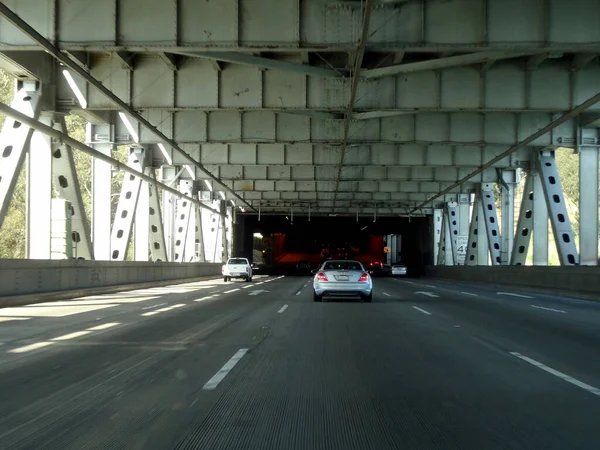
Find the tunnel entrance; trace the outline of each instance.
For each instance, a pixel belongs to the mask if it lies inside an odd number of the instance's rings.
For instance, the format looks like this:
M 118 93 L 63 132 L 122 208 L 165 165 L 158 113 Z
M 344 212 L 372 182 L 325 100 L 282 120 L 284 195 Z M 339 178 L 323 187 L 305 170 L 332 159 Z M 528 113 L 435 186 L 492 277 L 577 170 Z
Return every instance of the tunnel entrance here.
M 312 217 L 309 222 L 307 217 L 295 217 L 293 223 L 289 216 L 262 216 L 260 222 L 257 215 L 238 215 L 235 226 L 234 255 L 247 257 L 267 270 L 279 273 L 295 273 L 299 271 L 308 271 L 307 266 L 316 267 L 327 258 L 343 258 L 358 259 L 366 265 L 371 264 L 401 263 L 407 266 L 410 276 L 419 276 L 424 273 L 425 266 L 432 264 L 432 250 L 431 221 L 429 217 L 379 217 L 374 223 L 373 218 L 337 217 Z M 392 238 L 397 241 L 392 245 Z

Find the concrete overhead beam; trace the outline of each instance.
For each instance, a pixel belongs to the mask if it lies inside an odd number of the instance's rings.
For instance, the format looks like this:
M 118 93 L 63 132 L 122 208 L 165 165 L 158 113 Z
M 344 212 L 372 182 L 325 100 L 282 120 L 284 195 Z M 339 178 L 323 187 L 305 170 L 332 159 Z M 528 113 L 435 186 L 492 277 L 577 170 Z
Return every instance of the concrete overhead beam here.
M 431 70 L 436 70 L 453 67 L 484 63 L 490 61 L 496 61 L 504 59 L 512 59 L 531 55 L 531 52 L 481 52 L 435 59 L 413 63 L 408 63 L 373 69 L 368 69 L 360 71 L 360 76 L 364 78 L 377 78 L 397 75 L 403 73 L 410 73 Z

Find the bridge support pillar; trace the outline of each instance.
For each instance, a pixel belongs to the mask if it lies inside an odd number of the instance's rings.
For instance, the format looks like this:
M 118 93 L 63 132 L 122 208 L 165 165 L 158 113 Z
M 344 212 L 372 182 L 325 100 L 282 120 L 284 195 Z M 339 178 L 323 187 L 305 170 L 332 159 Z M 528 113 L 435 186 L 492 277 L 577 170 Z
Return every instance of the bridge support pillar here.
M 579 265 L 579 258 L 574 240 L 574 236 L 568 214 L 558 171 L 556 165 L 553 150 L 544 150 L 539 153 L 537 160 L 538 169 L 540 173 L 547 206 L 550 213 L 550 219 L 561 265 Z
M 174 195 L 166 191 L 162 191 L 162 220 L 166 252 L 168 261 L 174 262 L 174 235 L 175 225 L 176 199 Z M 160 178 L 162 182 L 170 186 L 171 186 L 176 182 L 177 178 L 176 167 L 170 166 L 161 166 L 160 171 Z
M 30 140 L 32 133 L 32 129 L 7 116 L 4 122 L 0 135 L 0 227 L 3 222 L 11 202 L 15 186 L 26 155 L 26 147 Z M 37 118 L 39 114 L 40 95 L 36 90 L 35 83 L 25 83 L 22 89 L 17 88 L 12 102 L 11 107 L 32 118 Z
M 123 261 L 127 259 L 127 254 L 131 237 L 133 225 L 141 184 L 141 179 L 131 174 L 125 173 L 111 235 L 111 260 L 116 261 Z M 144 170 L 144 161 L 145 153 L 144 149 L 138 148 L 130 148 L 127 165 L 132 168 L 140 172 Z
M 79 180 L 75 168 L 72 148 L 64 143 L 55 140 L 52 145 L 52 175 L 54 188 L 58 194 L 58 197 L 69 202 L 71 209 L 72 215 L 70 220 L 74 246 L 73 257 L 88 260 L 94 260 L 90 232 L 90 227 L 83 202 Z M 63 117 L 55 117 L 53 123 L 53 128 L 67 135 L 66 125 Z
M 160 207 L 160 202 L 158 188 L 156 185 L 149 185 L 149 207 L 148 211 L 149 219 L 149 229 L 148 231 L 150 243 L 150 252 L 153 261 L 168 261 L 162 215 Z M 146 171 L 149 175 L 155 178 L 153 169 L 148 168 Z
M 457 202 L 448 202 L 446 205 L 447 216 L 448 220 L 449 236 L 449 247 L 451 254 L 451 261 L 449 265 L 458 265 L 458 253 L 457 242 L 459 227 L 459 210 Z
M 111 199 L 112 169 L 110 164 L 92 157 L 92 236 L 94 256 L 96 260 L 111 260 L 110 242 L 111 232 Z M 111 124 L 94 125 L 88 122 L 86 129 L 87 142 L 96 150 L 110 157 L 113 148 L 114 136 L 114 130 Z
M 433 222 L 432 226 L 433 234 L 433 253 L 434 257 L 433 259 L 435 266 L 440 264 L 439 258 L 440 248 L 440 243 L 442 239 L 443 211 L 442 209 L 437 208 L 433 210 Z
M 174 238 L 175 236 L 173 260 L 175 262 L 184 262 L 188 236 L 188 232 L 190 223 L 190 218 L 192 210 L 192 203 L 188 199 L 178 198 L 175 203 L 176 205 L 176 216 L 174 221 L 175 227 Z M 184 180 L 179 182 L 179 191 L 185 195 L 192 196 L 193 181 L 189 180 Z
M 516 170 L 507 170 L 502 172 L 501 177 L 501 190 L 502 194 L 501 201 L 501 218 L 502 222 L 501 235 L 501 265 L 508 265 L 510 261 L 513 246 L 515 230 L 514 222 L 515 196 L 515 187 L 518 182 Z
M 231 228 L 229 221 L 227 213 L 227 203 L 225 199 L 220 202 L 220 211 L 222 214 L 220 218 L 221 222 L 221 231 L 222 253 L 222 261 L 225 262 L 229 259 L 229 245 L 228 232 Z
M 479 219 L 480 215 L 480 204 L 479 195 L 475 193 L 472 209 L 467 245 L 467 249 L 465 265 L 472 266 L 478 265 L 479 259 L 479 253 L 478 249 L 480 229 Z
M 206 262 L 206 256 L 204 238 L 202 218 L 202 208 L 196 205 L 195 208 L 195 243 L 194 248 L 196 257 L 197 257 L 199 262 Z
M 492 265 L 497 265 L 501 264 L 500 244 L 500 238 L 501 238 L 498 226 L 497 213 L 495 201 L 494 188 L 493 184 L 486 183 L 481 185 L 481 198 L 484 218 L 489 250 L 491 258 Z
M 28 259 L 51 259 L 51 225 L 52 175 L 52 145 L 51 138 L 35 130 L 31 137 L 29 145 L 29 154 L 27 168 L 27 212 L 26 216 L 27 228 L 27 249 L 26 254 Z M 52 126 L 53 113 L 45 112 L 40 115 L 39 121 L 45 125 Z
M 579 152 L 579 160 L 580 164 L 579 169 L 580 176 L 579 223 L 580 230 L 579 234 L 580 264 L 585 265 L 594 266 L 598 265 L 598 165 L 598 148 L 592 147 L 580 147 Z
M 142 180 L 141 182 L 135 214 L 134 231 L 134 261 L 148 261 L 150 252 L 150 216 L 149 212 L 150 206 L 150 186 L 148 182 Z M 144 171 L 145 175 L 151 176 L 153 170 L 147 167 Z
M 537 169 L 529 171 L 532 178 L 533 188 L 533 265 L 548 266 L 549 238 L 549 224 L 548 211 L 540 174 Z
M 525 265 L 528 253 L 529 246 L 534 225 L 534 191 L 533 187 L 534 183 L 533 176 L 531 172 L 527 175 L 523 194 L 518 221 L 510 263 L 512 265 Z

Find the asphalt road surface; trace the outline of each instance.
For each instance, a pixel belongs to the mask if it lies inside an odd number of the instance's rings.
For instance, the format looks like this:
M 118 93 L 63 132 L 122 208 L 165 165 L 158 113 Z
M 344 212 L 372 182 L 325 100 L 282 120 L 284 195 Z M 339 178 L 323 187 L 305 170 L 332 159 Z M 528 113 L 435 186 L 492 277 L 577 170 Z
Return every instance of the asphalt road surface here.
M 600 449 L 600 302 L 554 297 L 537 293 L 428 280 L 375 279 L 373 304 L 345 299 L 313 303 L 309 277 L 257 277 L 250 283 L 214 280 L 0 310 L 0 449 L 345 449 Z

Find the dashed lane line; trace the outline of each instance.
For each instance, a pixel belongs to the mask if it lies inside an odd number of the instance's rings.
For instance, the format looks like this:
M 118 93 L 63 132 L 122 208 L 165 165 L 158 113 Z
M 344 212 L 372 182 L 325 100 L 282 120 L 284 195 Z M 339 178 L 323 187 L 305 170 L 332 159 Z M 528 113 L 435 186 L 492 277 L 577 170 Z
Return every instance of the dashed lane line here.
M 567 313 L 566 311 L 550 308 L 545 307 L 531 304 L 533 305 L 529 305 L 533 308 L 540 309 L 553 312 L 566 314 Z
M 286 305 L 285 305 L 280 309 L 278 310 L 278 314 L 280 314 L 284 312 L 288 307 L 287 303 Z
M 431 315 L 433 314 L 423 309 L 416 306 L 411 306 L 415 309 L 427 315 Z
M 242 348 L 236 352 L 233 356 L 202 388 L 204 390 L 214 390 L 220 383 L 229 373 L 248 351 L 248 348 Z

